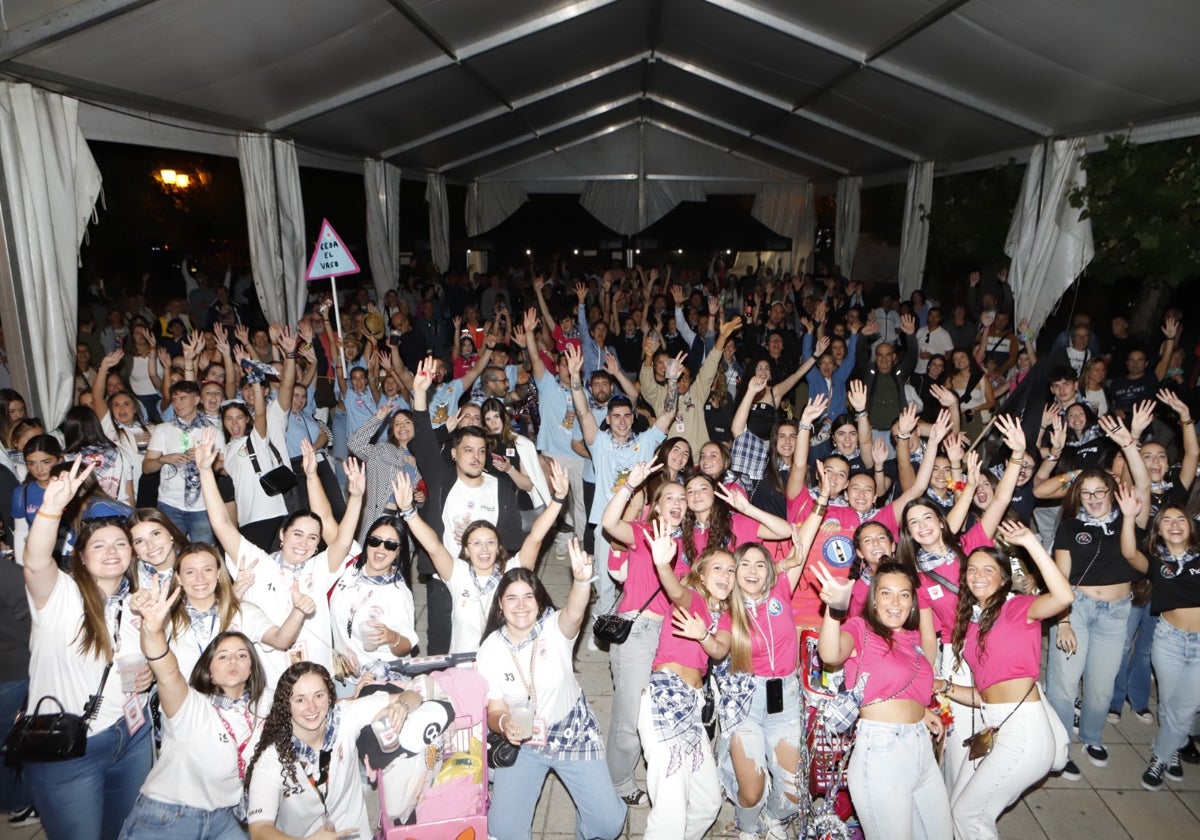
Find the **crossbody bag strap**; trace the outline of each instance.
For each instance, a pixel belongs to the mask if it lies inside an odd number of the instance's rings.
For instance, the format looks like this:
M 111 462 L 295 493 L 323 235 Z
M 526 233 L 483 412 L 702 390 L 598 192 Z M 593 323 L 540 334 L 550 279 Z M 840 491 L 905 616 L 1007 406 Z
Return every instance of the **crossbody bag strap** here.
M 246 438 L 247 446 L 247 452 L 252 464 L 253 469 L 257 475 L 261 475 L 262 471 L 259 465 L 258 459 L 253 446 L 251 435 L 247 434 Z
M 920 663 L 918 661 L 918 668 L 914 670 L 910 679 L 902 688 L 895 692 L 889 697 L 876 700 L 861 704 L 862 706 L 866 706 L 884 702 L 888 702 L 897 698 L 909 689 L 913 684 L 919 672 L 919 667 Z M 914 646 L 918 657 L 924 656 L 919 646 Z
M 958 586 L 936 571 L 932 570 L 923 573 L 934 579 L 953 594 L 958 596 L 959 590 Z
M 656 589 L 643 605 L 637 610 L 638 617 L 648 608 L 651 603 L 663 589 L 661 582 Z

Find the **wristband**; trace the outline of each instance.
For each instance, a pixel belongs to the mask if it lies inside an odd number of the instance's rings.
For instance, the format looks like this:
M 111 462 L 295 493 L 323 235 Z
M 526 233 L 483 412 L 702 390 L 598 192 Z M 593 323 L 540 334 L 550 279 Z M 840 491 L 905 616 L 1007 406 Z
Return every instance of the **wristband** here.
M 567 498 L 566 496 L 562 497 L 557 497 L 552 495 L 551 500 L 552 502 L 560 504 L 565 504 Z
M 815 428 L 812 424 L 804 423 L 803 422 L 798 424 L 798 429 L 801 431 L 805 431 L 811 433 L 815 431 Z
M 63 515 L 62 513 L 57 514 L 57 515 L 44 512 L 41 508 L 37 512 L 36 516 L 49 520 L 56 521 L 61 520 Z
M 411 518 L 417 511 L 415 506 L 412 506 L 403 510 L 399 511 L 399 515 L 402 519 L 407 520 Z
M 297 358 L 297 353 L 293 352 L 284 354 L 286 359 L 293 360 Z
M 1009 464 L 1019 465 L 1024 466 L 1023 456 L 1019 458 L 1011 457 L 1007 459 Z
M 146 662 L 151 662 L 158 661 L 164 658 L 171 652 L 169 646 L 163 653 L 156 656 L 150 657 L 146 657 Z
M 895 437 L 899 440 L 906 440 L 906 441 L 911 439 L 912 435 L 911 433 L 907 434 L 901 434 L 897 433 Z
M 856 420 L 864 418 L 868 416 L 868 412 L 865 410 L 856 412 L 854 416 Z

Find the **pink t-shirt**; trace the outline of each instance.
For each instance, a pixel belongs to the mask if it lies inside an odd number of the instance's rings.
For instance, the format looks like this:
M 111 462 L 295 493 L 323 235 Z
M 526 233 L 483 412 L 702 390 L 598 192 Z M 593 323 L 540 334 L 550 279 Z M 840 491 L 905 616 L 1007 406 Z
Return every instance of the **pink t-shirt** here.
M 786 574 L 780 573 L 774 586 L 765 601 L 752 608 L 747 607 L 747 619 L 751 642 L 753 671 L 755 675 L 765 677 L 787 676 L 796 673 L 798 661 L 798 640 L 790 601 L 791 595 L 790 581 Z
M 795 497 L 790 497 L 787 502 L 787 515 L 789 521 L 798 524 L 804 521 L 811 513 L 816 503 L 814 498 L 809 490 L 805 489 Z M 824 521 L 835 520 L 844 528 L 856 528 L 862 521 L 859 513 L 849 506 L 840 504 L 828 507 Z
M 842 629 L 854 639 L 855 654 L 844 663 L 847 687 L 852 687 L 857 681 L 860 673 L 864 671 L 869 675 L 866 682 L 863 704 L 892 699 L 912 700 L 926 707 L 931 701 L 934 675 L 931 665 L 919 649 L 920 631 L 897 630 L 892 633 L 892 649 L 888 648 L 887 641 L 869 628 L 862 617 L 854 617 L 844 623 Z
M 894 541 L 899 539 L 899 525 L 893 504 L 887 504 L 877 512 L 869 521 L 882 525 L 887 528 L 891 534 Z
M 708 669 L 709 660 L 700 643 L 695 640 L 676 635 L 671 620 L 664 620 L 660 634 L 660 640 L 651 670 L 656 670 L 665 663 L 674 663 L 704 672 Z M 690 613 L 701 618 L 712 632 L 732 629 L 729 611 L 724 611 L 714 625 L 711 613 L 705 600 L 699 592 L 691 589 L 692 600 L 689 609 Z
M 1029 622 L 1027 618 L 1029 608 L 1037 596 L 1031 595 L 1015 595 L 1008 599 L 987 635 L 984 651 L 979 650 L 979 626 L 973 622 L 968 628 L 963 650 L 963 658 L 970 665 L 977 686 L 982 690 L 1001 682 L 1022 677 L 1038 678 L 1040 671 L 1042 621 Z
M 728 549 L 732 552 L 740 545 L 745 542 L 760 542 L 757 533 L 760 526 L 758 522 L 743 514 L 731 511 L 732 546 Z M 696 556 L 688 559 L 693 563 L 707 547 L 708 543 L 709 531 L 696 529 L 693 534 L 693 538 L 696 548 Z M 679 541 L 682 550 L 682 537 Z
M 639 611 L 659 586 L 660 582 L 648 543 L 651 534 L 645 522 L 635 522 L 631 524 L 635 535 L 633 545 L 620 556 L 627 564 L 627 574 L 619 607 L 619 612 Z M 668 614 L 669 602 L 665 594 L 660 591 L 650 602 L 647 611 L 663 616 Z M 677 576 L 685 575 L 689 566 L 682 560 L 682 552 L 678 553 L 674 569 Z M 610 567 L 613 561 L 610 556 Z
M 823 563 L 834 577 L 846 579 L 854 562 L 853 527 L 831 532 L 819 531 L 810 549 L 807 561 L 799 582 L 791 597 L 794 618 L 797 627 L 816 629 L 820 627 L 824 610 L 820 595 L 820 584 L 816 575 L 817 562 Z
M 948 640 L 955 622 L 958 599 L 957 594 L 926 573 L 920 573 L 920 586 L 918 590 L 918 604 L 921 609 L 931 608 L 933 612 L 935 628 L 942 636 L 943 640 Z M 994 544 L 986 534 L 981 523 L 977 523 L 964 534 L 959 543 L 964 555 L 968 555 L 977 548 L 990 546 Z M 955 559 L 938 567 L 934 571 L 957 587 L 960 579 L 961 563 Z
M 851 593 L 851 599 L 848 611 L 848 617 L 854 617 L 861 616 L 869 595 L 870 583 L 862 577 L 855 580 Z

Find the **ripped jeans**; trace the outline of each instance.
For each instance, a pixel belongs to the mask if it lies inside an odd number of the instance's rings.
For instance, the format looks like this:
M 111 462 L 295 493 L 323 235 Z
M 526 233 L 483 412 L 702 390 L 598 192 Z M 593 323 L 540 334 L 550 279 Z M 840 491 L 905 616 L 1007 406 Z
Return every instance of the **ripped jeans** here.
M 721 783 L 736 807 L 736 823 L 739 831 L 754 832 L 758 830 L 760 817 L 773 821 L 786 821 L 798 812 L 797 795 L 798 773 L 796 768 L 787 769 L 780 763 L 779 748 L 790 749 L 799 758 L 803 708 L 798 677 L 794 674 L 783 677 L 783 700 L 782 711 L 772 714 L 767 713 L 767 677 L 754 676 L 754 694 L 744 719 L 730 727 L 722 720 L 722 729 L 718 742 L 718 766 Z M 738 784 L 733 762 L 732 747 L 734 737 L 738 740 L 744 752 L 759 772 L 768 771 L 763 796 L 751 807 L 743 807 L 738 796 Z

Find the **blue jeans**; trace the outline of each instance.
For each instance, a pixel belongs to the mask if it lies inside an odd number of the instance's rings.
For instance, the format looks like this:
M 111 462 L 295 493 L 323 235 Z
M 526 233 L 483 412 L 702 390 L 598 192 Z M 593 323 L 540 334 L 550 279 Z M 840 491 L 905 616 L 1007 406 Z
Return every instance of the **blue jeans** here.
M 1110 711 L 1120 713 L 1126 700 L 1134 711 L 1149 709 L 1151 682 L 1151 649 L 1158 617 L 1150 614 L 1150 603 L 1138 607 L 1132 607 L 1127 627 L 1127 635 L 1120 668 L 1115 681 L 1113 697 L 1110 704 Z
M 24 764 L 29 788 L 48 840 L 117 840 L 124 822 L 131 811 L 152 763 L 150 724 L 145 724 L 130 738 L 123 718 L 106 729 L 89 737 L 85 756 L 64 762 Z
M 637 728 L 642 693 L 648 684 L 662 626 L 662 617 L 650 612 L 643 612 L 635 621 L 626 641 L 620 645 L 613 645 L 610 650 L 610 665 L 614 689 L 606 747 L 606 756 L 612 784 L 619 796 L 631 795 L 638 790 L 635 772 L 641 752 L 641 744 Z M 630 619 L 637 614 L 635 609 L 621 614 Z
M 120 834 L 120 840 L 245 840 L 246 836 L 233 814 L 232 807 L 210 811 L 188 806 L 163 803 L 145 796 L 139 796 Z
M 734 800 L 737 828 L 742 831 L 755 832 L 759 830 L 761 817 L 774 821 L 785 821 L 798 812 L 797 770 L 781 765 L 779 753 L 781 747 L 787 752 L 788 748 L 798 756 L 802 727 L 803 702 L 800 695 L 800 684 L 797 676 L 790 675 L 783 678 L 783 704 L 781 713 L 767 713 L 767 677 L 755 676 L 756 688 L 747 716 L 733 732 L 722 732 L 718 740 L 718 770 L 723 786 Z M 738 739 L 745 754 L 755 765 L 756 770 L 768 775 L 763 797 L 752 807 L 743 807 L 738 799 L 738 785 L 733 763 L 732 740 Z
M 191 542 L 215 543 L 214 535 L 205 510 L 193 511 L 186 511 L 161 503 L 157 507 L 164 514 L 178 527 Z
M 1077 651 L 1071 656 L 1057 648 L 1058 630 L 1057 624 L 1050 632 L 1047 677 L 1047 691 L 1049 702 L 1068 733 L 1072 730 L 1075 700 L 1082 679 L 1083 691 L 1078 740 L 1085 745 L 1101 745 L 1105 718 L 1112 699 L 1113 687 L 1124 648 L 1132 600 L 1131 595 L 1115 601 L 1097 600 L 1077 591 L 1071 614 L 1071 627 L 1077 639 Z
M 29 683 L 28 679 L 0 682 L 0 743 L 8 737 L 12 723 L 21 711 L 25 702 Z M 10 768 L 0 767 L 0 814 L 19 811 L 31 805 L 29 793 L 21 775 Z
M 1168 761 L 1175 751 L 1184 747 L 1191 732 L 1195 716 L 1200 709 L 1200 633 L 1182 631 L 1165 620 L 1160 620 L 1155 627 L 1152 654 L 1154 669 L 1158 681 L 1159 729 L 1154 744 L 1154 757 Z
M 952 835 L 950 800 L 934 755 L 930 734 L 923 723 L 907 724 L 879 722 L 860 718 L 856 730 L 856 738 L 848 767 L 848 781 L 855 808 L 867 840 L 895 840 L 919 838 L 947 838 Z
M 627 809 L 613 789 L 605 763 L 602 759 L 586 760 L 549 760 L 531 748 L 525 746 L 519 752 L 517 761 L 510 767 L 497 769 L 494 774 L 493 803 L 488 819 L 488 833 L 497 840 L 523 840 L 530 837 L 535 808 L 541 795 L 546 774 L 552 770 L 565 786 L 576 807 L 576 840 L 613 840 L 623 832 Z

